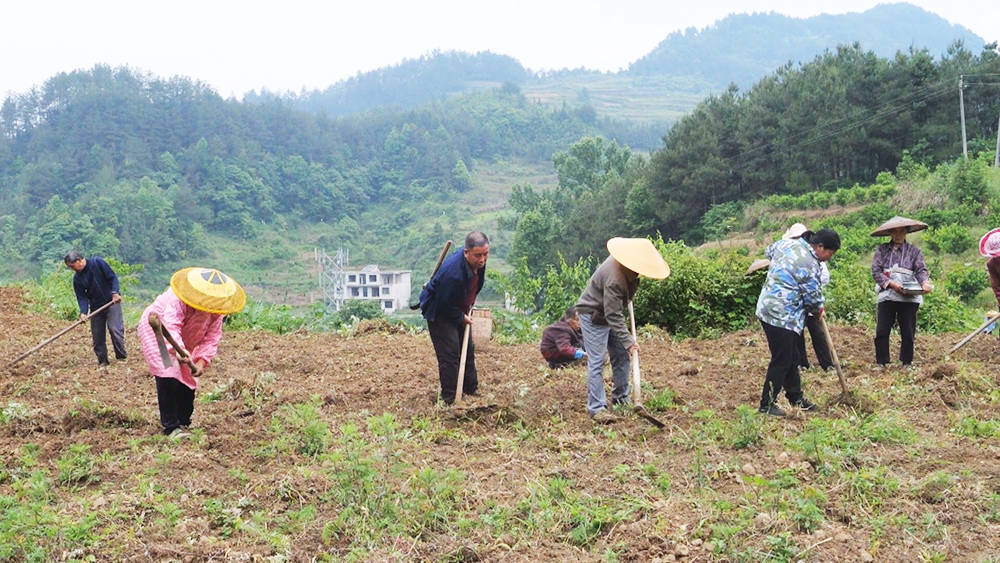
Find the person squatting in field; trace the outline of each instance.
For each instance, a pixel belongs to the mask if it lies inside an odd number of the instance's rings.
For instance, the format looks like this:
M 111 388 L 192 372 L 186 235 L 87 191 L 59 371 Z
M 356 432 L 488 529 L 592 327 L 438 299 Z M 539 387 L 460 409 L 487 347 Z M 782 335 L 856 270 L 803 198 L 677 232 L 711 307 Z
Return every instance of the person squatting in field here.
M 829 260 L 840 247 L 840 236 L 831 229 L 822 229 L 814 234 L 808 242 L 802 238 L 782 239 L 770 245 L 766 251 L 770 266 L 757 303 L 756 314 L 763 328 L 771 355 L 764 382 L 759 405 L 759 412 L 776 416 L 784 416 L 785 412 L 776 405 L 776 400 L 783 389 L 790 404 L 805 410 L 815 410 L 816 406 L 803 396 L 798 360 L 797 342 L 803 330 L 807 312 L 819 317 L 824 314 L 820 264 Z
M 186 435 L 183 430 L 190 426 L 195 392 L 198 386 L 198 379 L 217 354 L 224 315 L 239 312 L 244 308 L 246 300 L 245 292 L 238 283 L 218 270 L 207 268 L 186 268 L 173 273 L 170 286 L 143 311 L 137 330 L 144 358 L 155 380 L 161 425 L 164 434 L 179 438 Z M 151 321 L 172 335 L 181 349 L 171 347 L 166 351 L 173 360 L 169 366 L 165 364 Z
M 548 361 L 549 367 L 555 369 L 565 367 L 575 363 L 586 357 L 586 353 L 583 347 L 583 339 L 576 307 L 570 307 L 564 313 L 560 320 L 550 325 L 543 330 L 540 346 L 541 355 Z
M 605 355 L 609 355 L 612 371 L 612 406 L 629 402 L 629 353 L 638 351 L 639 345 L 627 328 L 626 311 L 638 288 L 640 275 L 654 279 L 665 279 L 671 271 L 659 252 L 648 239 L 614 237 L 606 242 L 610 255 L 594 272 L 576 304 L 583 336 L 584 349 L 587 353 L 587 410 L 595 423 L 610 423 L 620 418 L 609 411 L 603 377 Z
M 76 250 L 65 253 L 64 262 L 74 272 L 73 285 L 80 312 L 79 316 L 80 320 L 85 319 L 88 313 L 94 312 L 110 302 L 111 306 L 90 318 L 90 324 L 93 350 L 101 367 L 109 365 L 106 337 L 109 333 L 116 359 L 124 361 L 127 357 L 124 335 L 124 326 L 118 277 L 109 264 L 102 258 L 97 256 L 86 258 Z
M 441 400 L 447 404 L 452 404 L 456 397 L 463 339 L 466 327 L 472 325 L 471 310 L 485 281 L 486 264 L 489 256 L 489 239 L 483 232 L 475 231 L 466 235 L 464 248 L 453 253 L 444 260 L 437 272 L 422 290 L 419 300 L 422 315 L 426 321 L 438 364 Z M 478 375 L 475 362 L 475 349 L 473 340 L 469 337 L 462 391 L 464 395 L 476 395 L 478 391 Z

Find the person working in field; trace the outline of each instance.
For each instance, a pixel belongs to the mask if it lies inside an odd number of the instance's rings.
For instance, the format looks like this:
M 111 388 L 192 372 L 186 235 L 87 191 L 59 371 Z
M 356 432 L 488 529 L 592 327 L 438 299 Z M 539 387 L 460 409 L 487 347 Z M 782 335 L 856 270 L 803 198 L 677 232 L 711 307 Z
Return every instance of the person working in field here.
M 765 251 L 771 263 L 757 303 L 756 316 L 760 321 L 766 337 L 771 357 L 766 373 L 759 405 L 759 412 L 775 416 L 784 416 L 785 412 L 775 403 L 782 390 L 791 405 L 809 411 L 815 410 L 817 406 L 803 396 L 798 360 L 797 342 L 804 328 L 807 312 L 821 317 L 824 303 L 821 280 L 821 263 L 829 260 L 840 247 L 840 235 L 829 229 L 822 229 L 814 234 L 809 241 L 799 238 L 777 240 Z
M 872 232 L 873 237 L 890 236 L 892 240 L 878 246 L 874 254 L 871 270 L 877 293 L 877 320 L 874 340 L 876 364 L 884 368 L 890 361 L 889 338 L 893 325 L 898 323 L 901 341 L 899 360 L 904 367 L 909 367 L 913 361 L 915 336 L 918 310 L 923 301 L 922 294 L 931 292 L 933 287 L 920 249 L 905 240 L 908 233 L 926 229 L 928 224 L 896 215 Z
M 110 302 L 111 306 L 90 318 L 90 322 L 93 350 L 101 367 L 109 365 L 106 337 L 109 333 L 116 359 L 124 361 L 127 357 L 124 336 L 124 326 L 118 277 L 109 264 L 99 256 L 85 258 L 80 252 L 70 251 L 64 255 L 64 262 L 68 268 L 74 271 L 73 286 L 80 312 L 79 317 L 81 321 L 88 315 Z
M 807 312 L 806 315 L 805 326 L 809 333 L 819 366 L 825 371 L 833 366 L 832 358 L 821 323 L 815 315 Z M 800 239 L 810 241 L 814 233 L 801 223 L 795 223 L 785 231 L 782 237 L 783 240 Z M 805 330 L 799 336 L 797 343 L 799 357 L 797 362 L 800 368 L 806 369 L 810 368 L 805 342 Z M 821 271 L 820 278 L 821 290 L 830 282 L 830 274 L 826 261 L 821 261 L 820 265 Z
M 549 367 L 555 369 L 569 366 L 583 359 L 587 355 L 584 351 L 579 319 L 576 308 L 571 306 L 564 313 L 560 320 L 550 325 L 543 330 L 540 347 L 541 356 L 548 361 Z
M 994 295 L 1000 309 L 1000 228 L 989 231 L 981 238 L 980 245 L 980 251 L 981 255 L 987 258 L 986 265 L 986 269 Z M 995 318 L 1000 316 L 1000 312 L 988 312 L 988 317 Z
M 610 358 L 612 373 L 612 406 L 628 403 L 630 394 L 629 379 L 630 352 L 639 350 L 638 344 L 629 331 L 627 317 L 628 306 L 638 288 L 640 275 L 654 279 L 663 279 L 669 275 L 669 267 L 651 241 L 647 239 L 615 237 L 606 242 L 610 255 L 595 271 L 576 304 L 583 336 L 584 347 L 587 353 L 587 410 L 595 424 L 616 422 L 620 418 L 609 411 L 603 375 L 606 353 Z
M 236 281 L 217 270 L 208 268 L 186 268 L 173 273 L 169 286 L 142 314 L 138 328 L 138 334 L 143 355 L 155 380 L 160 417 L 163 433 L 175 437 L 185 437 L 184 429 L 190 426 L 195 392 L 198 386 L 198 379 L 216 356 L 222 333 L 223 316 L 241 311 L 245 307 L 246 298 L 244 290 Z M 154 325 L 171 334 L 179 348 L 158 340 Z M 167 366 L 163 353 L 171 360 Z M 161 345 L 170 347 L 161 349 Z
M 453 404 L 456 397 L 462 347 L 466 327 L 472 325 L 471 310 L 485 280 L 486 265 L 489 254 L 489 239 L 484 233 L 476 231 L 466 235 L 464 248 L 453 253 L 444 260 L 437 272 L 422 290 L 419 300 L 422 315 L 426 321 L 438 364 L 441 400 L 446 404 Z M 473 340 L 469 337 L 462 391 L 463 395 L 476 395 L 478 388 L 478 376 L 476 367 Z

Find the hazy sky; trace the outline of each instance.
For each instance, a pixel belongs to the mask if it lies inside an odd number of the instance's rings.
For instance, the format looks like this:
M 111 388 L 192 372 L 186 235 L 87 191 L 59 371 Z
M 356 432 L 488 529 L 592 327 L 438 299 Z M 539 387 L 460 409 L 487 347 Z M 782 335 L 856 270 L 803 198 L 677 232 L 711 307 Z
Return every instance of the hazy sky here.
M 807 1 L 803 0 L 511 0 L 486 2 L 481 0 L 285 0 L 277 1 L 239 0 L 90 0 L 18 0 L 5 3 L 0 38 L 0 98 L 38 86 L 56 73 L 89 68 L 95 64 L 126 65 L 164 78 L 179 75 L 203 81 L 228 98 L 262 87 L 274 92 L 321 89 L 348 77 L 438 50 L 485 51 L 513 56 L 532 71 L 578 67 L 615 71 L 646 54 L 671 32 L 691 27 L 702 29 L 731 13 L 774 12 L 796 17 L 864 11 L 880 3 L 876 0 Z M 1000 0 L 913 0 L 909 2 L 973 31 L 988 42 L 1000 39 Z

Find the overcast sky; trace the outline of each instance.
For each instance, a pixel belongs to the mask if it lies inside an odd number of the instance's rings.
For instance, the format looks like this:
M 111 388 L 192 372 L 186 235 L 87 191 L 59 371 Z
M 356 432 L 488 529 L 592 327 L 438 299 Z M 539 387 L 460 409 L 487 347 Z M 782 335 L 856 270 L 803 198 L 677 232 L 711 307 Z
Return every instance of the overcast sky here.
M 263 88 L 275 92 L 321 89 L 346 78 L 438 50 L 486 51 L 513 56 L 533 71 L 577 67 L 615 72 L 649 52 L 671 32 L 691 27 L 702 29 L 732 13 L 775 12 L 795 17 L 865 11 L 879 3 L 875 0 L 693 0 L 509 0 L 488 2 L 480 0 L 291 0 L 269 1 L 247 0 L 71 0 L 17 0 L 5 3 L 0 34 L 0 98 L 39 86 L 56 73 L 90 68 L 96 64 L 125 65 L 165 78 L 180 75 L 206 82 L 225 97 L 240 97 L 248 91 Z M 1000 0 L 910 0 L 915 5 L 965 27 L 990 42 L 1000 39 Z

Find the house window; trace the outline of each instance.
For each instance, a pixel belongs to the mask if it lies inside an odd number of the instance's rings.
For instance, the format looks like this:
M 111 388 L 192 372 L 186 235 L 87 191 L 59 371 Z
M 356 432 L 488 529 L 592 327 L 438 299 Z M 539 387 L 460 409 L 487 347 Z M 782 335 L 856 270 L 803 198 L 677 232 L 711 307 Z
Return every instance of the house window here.
M 361 289 L 363 289 L 363 295 L 364 297 L 368 297 L 368 288 L 366 287 Z
M 390 287 L 386 286 L 382 288 L 382 291 L 383 295 L 389 295 L 390 291 Z
M 360 274 L 360 284 L 364 285 L 366 282 L 366 275 L 362 274 L 361 276 Z
M 383 284 L 387 284 L 391 283 L 392 275 L 393 274 L 384 274 L 382 277 L 382 282 Z
M 355 283 L 356 281 L 356 275 L 348 275 L 348 282 L 351 283 Z
M 391 300 L 387 300 L 383 302 L 385 310 L 386 309 L 391 309 L 392 307 L 392 302 Z
M 351 295 L 357 297 L 359 294 L 359 288 L 355 287 L 352 287 L 351 290 Z
M 369 281 L 372 283 L 377 283 L 377 276 L 375 275 L 369 275 Z
M 372 296 L 375 297 L 379 297 L 379 288 L 377 287 L 372 287 Z

